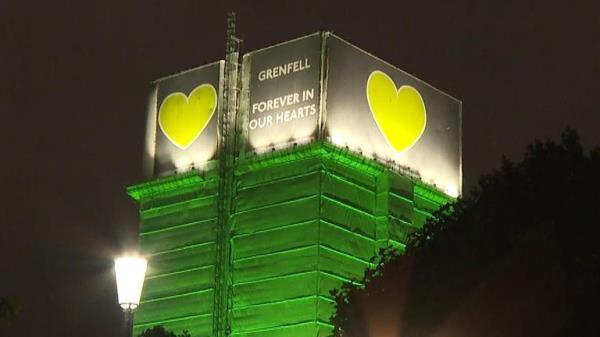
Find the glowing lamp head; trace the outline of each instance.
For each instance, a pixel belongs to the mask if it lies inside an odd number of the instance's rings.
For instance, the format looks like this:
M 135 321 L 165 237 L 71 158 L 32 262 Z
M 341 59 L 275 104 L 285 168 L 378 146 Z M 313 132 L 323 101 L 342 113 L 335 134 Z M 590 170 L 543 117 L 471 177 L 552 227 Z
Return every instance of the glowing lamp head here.
M 115 270 L 117 285 L 118 299 L 120 306 L 124 309 L 132 310 L 138 307 L 140 300 L 144 279 L 147 267 L 147 260 L 138 256 L 123 256 L 115 259 Z

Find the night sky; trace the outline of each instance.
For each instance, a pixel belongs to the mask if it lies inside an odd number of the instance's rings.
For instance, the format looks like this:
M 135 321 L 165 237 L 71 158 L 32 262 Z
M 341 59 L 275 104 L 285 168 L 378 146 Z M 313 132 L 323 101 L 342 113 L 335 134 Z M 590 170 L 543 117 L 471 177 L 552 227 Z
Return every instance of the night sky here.
M 232 9 L 238 12 L 238 35 L 244 39 L 244 52 L 324 29 L 331 30 L 347 40 L 462 100 L 463 104 L 463 164 L 466 192 L 481 174 L 495 168 L 503 154 L 517 160 L 526 145 L 535 138 L 558 137 L 565 127 L 577 128 L 587 148 L 600 144 L 600 110 L 598 106 L 600 67 L 600 2 L 592 1 L 482 1 L 326 1 L 218 1 L 213 6 L 207 1 L 71 1 L 22 1 L 0 0 L 0 84 L 2 201 L 0 211 L 0 296 L 19 298 L 24 308 L 12 326 L 0 326 L 0 336 L 116 336 L 121 330 L 122 315 L 117 303 L 111 258 L 135 241 L 137 230 L 137 206 L 125 195 L 125 187 L 143 181 L 141 163 L 144 137 L 146 96 L 152 79 L 224 58 L 225 14 Z

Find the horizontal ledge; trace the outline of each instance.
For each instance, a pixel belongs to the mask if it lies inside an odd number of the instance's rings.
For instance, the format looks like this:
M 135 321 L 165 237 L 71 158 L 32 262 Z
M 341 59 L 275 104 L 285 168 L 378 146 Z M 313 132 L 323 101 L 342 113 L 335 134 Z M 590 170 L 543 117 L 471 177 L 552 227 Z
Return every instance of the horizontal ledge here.
M 150 303 L 158 302 L 173 299 L 189 296 L 194 295 L 203 294 L 209 292 L 214 292 L 214 288 L 209 288 L 197 291 L 180 294 L 161 297 L 149 299 L 141 301 L 140 300 L 140 305 Z
M 176 230 L 181 228 L 197 226 L 202 225 L 202 224 L 212 222 L 217 220 L 217 217 L 212 217 L 206 219 L 188 222 L 182 224 L 170 226 L 165 228 L 154 230 L 144 232 L 140 232 L 140 236 L 144 236 L 156 234 L 173 230 Z
M 210 264 L 208 265 L 204 265 L 190 268 L 186 269 L 180 270 L 164 273 L 148 276 L 144 279 L 149 280 L 151 280 L 157 278 L 166 277 L 175 275 L 180 274 L 197 271 L 201 270 L 206 269 L 214 268 L 214 264 Z

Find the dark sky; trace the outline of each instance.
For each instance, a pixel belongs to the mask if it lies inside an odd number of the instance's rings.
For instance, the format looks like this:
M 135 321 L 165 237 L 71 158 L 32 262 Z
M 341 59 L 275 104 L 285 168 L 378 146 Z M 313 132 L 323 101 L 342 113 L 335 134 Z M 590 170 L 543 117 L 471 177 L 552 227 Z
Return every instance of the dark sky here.
M 525 145 L 535 138 L 557 137 L 566 126 L 578 129 L 586 146 L 600 145 L 600 109 L 596 106 L 600 92 L 600 6 L 597 1 L 486 1 L 465 0 L 453 1 L 239 1 L 133 1 L 24 1 L 0 0 L 0 88 L 2 200 L 0 211 L 0 295 L 20 298 L 24 307 L 13 327 L 0 327 L 0 336 L 116 336 L 120 331 L 121 318 L 112 272 L 112 257 L 134 240 L 137 229 L 136 205 L 125 196 L 124 187 L 142 181 L 141 166 L 146 97 L 151 79 L 223 58 L 226 12 L 234 8 L 238 14 L 238 29 L 247 51 L 323 29 L 333 30 L 342 37 L 447 92 L 463 101 L 464 178 L 467 187 L 472 186 L 480 174 L 494 168 L 503 154 L 517 160 Z

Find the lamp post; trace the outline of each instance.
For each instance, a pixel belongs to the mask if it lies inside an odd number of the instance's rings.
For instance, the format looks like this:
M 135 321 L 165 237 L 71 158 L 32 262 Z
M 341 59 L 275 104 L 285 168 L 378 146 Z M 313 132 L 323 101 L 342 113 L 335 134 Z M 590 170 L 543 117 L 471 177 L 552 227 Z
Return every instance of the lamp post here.
M 118 297 L 118 301 L 125 314 L 126 328 L 128 329 L 127 336 L 132 336 L 133 320 L 133 312 L 139 305 L 145 274 L 147 267 L 147 260 L 137 255 L 125 255 L 115 259 L 115 269 Z

